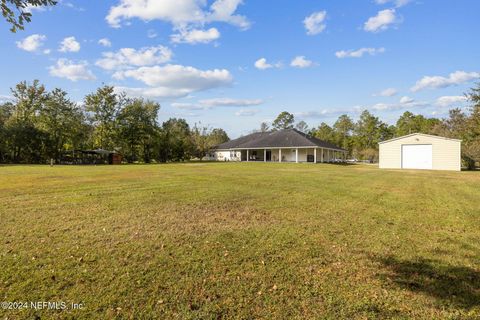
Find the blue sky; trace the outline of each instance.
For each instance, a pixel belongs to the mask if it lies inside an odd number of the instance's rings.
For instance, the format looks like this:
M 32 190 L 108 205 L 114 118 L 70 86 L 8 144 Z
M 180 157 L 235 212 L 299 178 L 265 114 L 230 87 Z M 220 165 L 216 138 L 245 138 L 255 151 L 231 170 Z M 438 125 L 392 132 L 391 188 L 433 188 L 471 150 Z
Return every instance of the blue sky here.
M 55 8 L 43 10 L 32 8 L 33 20 L 24 30 L 13 34 L 5 22 L 0 22 L 0 56 L 2 63 L 0 82 L 0 99 L 8 99 L 9 89 L 20 81 L 38 79 L 50 89 L 58 86 L 70 93 L 72 100 L 81 102 L 84 96 L 104 83 L 115 86 L 117 90 L 159 101 L 161 105 L 160 122 L 172 117 L 184 117 L 192 124 L 197 122 L 214 127 L 223 127 L 232 138 L 258 128 L 262 121 L 272 121 L 278 113 L 285 110 L 295 114 L 297 120 L 304 120 L 312 127 L 324 122 L 332 124 L 340 114 L 346 113 L 356 119 L 361 110 L 367 109 L 391 124 L 406 110 L 429 116 L 444 117 L 450 107 L 466 105 L 462 96 L 480 77 L 480 45 L 476 31 L 480 30 L 480 1 L 468 0 L 352 0 L 348 1 L 280 0 L 271 1 L 237 0 L 135 0 L 85 1 L 63 0 Z

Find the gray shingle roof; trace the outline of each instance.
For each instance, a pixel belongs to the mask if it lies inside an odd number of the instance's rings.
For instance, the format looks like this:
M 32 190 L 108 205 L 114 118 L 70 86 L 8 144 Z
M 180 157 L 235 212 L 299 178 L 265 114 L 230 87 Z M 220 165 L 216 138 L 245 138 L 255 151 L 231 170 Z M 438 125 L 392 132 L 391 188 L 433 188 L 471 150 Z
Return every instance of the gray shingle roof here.
M 221 150 L 229 149 L 264 148 L 275 148 L 315 147 L 328 148 L 343 151 L 345 150 L 333 144 L 316 138 L 303 133 L 295 129 L 286 129 L 282 130 L 269 132 L 257 132 L 219 145 L 214 149 Z

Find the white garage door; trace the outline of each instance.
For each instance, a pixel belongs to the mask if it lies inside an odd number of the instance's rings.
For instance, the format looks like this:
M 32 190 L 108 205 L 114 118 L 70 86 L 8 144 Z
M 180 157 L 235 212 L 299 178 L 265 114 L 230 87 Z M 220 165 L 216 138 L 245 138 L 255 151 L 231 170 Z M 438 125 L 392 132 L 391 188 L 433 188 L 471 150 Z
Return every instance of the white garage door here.
M 432 169 L 432 145 L 402 145 L 402 168 L 407 169 Z

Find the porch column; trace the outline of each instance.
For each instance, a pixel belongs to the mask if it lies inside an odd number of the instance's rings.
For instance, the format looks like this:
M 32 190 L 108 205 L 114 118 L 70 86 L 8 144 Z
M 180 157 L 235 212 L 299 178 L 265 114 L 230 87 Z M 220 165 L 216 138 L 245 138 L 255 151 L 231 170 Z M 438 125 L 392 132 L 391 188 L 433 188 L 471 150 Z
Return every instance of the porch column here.
M 298 148 L 296 148 L 296 155 L 295 162 L 298 163 Z
M 317 148 L 314 148 L 314 163 L 317 163 Z
M 267 151 L 268 150 L 264 149 L 264 162 L 268 161 L 266 159 Z
M 279 162 L 282 162 L 282 153 L 280 148 L 279 151 Z
M 249 162 L 249 151 L 247 148 L 247 162 Z
M 325 162 L 324 161 L 324 150 L 325 149 L 321 148 L 321 163 Z

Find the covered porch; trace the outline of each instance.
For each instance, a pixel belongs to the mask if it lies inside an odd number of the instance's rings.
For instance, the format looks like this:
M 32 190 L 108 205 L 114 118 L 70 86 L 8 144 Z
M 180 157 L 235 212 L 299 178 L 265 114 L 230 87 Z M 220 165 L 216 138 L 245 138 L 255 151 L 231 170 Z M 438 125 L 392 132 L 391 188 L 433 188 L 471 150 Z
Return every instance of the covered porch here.
M 248 162 L 274 162 L 313 163 L 324 163 L 345 162 L 346 158 L 346 151 L 319 147 L 306 147 L 304 148 L 253 148 L 239 150 L 241 153 L 241 161 Z

